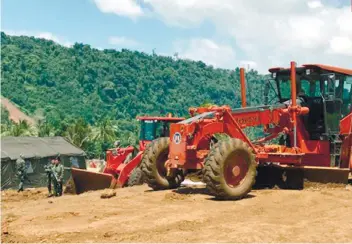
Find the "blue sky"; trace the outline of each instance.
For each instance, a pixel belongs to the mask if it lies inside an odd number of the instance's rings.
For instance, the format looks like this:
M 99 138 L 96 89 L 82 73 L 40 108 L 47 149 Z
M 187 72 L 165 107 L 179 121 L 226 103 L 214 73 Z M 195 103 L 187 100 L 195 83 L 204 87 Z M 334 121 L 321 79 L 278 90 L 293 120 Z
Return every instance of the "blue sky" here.
M 68 46 L 76 42 L 81 42 L 97 48 L 126 48 L 151 53 L 154 48 L 157 54 L 172 55 L 177 52 L 181 58 L 200 60 L 217 67 L 232 68 L 243 66 L 255 68 L 264 71 L 271 66 L 287 66 L 292 58 L 300 63 L 319 62 L 351 68 L 352 52 L 352 16 L 350 0 L 309 1 L 303 0 L 182 0 L 2 0 L 2 30 L 11 35 L 31 35 L 53 40 L 61 44 Z
M 161 21 L 154 19 L 145 19 L 141 21 L 135 21 L 120 15 L 102 13 L 92 0 L 58 0 L 54 1 L 50 0 L 4 0 L 2 7 L 2 30 L 20 31 L 27 31 L 31 33 L 49 32 L 62 39 L 71 42 L 82 42 L 90 45 L 94 47 L 105 48 L 128 48 L 140 50 L 151 53 L 154 48 L 157 53 L 168 53 L 174 41 L 194 35 L 205 37 L 212 37 L 213 27 L 209 24 L 203 24 L 197 28 L 190 29 L 176 28 L 170 28 Z M 123 43 L 119 44 L 113 44 L 109 43 L 109 38 L 113 36 L 125 37 L 129 40 L 135 40 L 136 44 Z

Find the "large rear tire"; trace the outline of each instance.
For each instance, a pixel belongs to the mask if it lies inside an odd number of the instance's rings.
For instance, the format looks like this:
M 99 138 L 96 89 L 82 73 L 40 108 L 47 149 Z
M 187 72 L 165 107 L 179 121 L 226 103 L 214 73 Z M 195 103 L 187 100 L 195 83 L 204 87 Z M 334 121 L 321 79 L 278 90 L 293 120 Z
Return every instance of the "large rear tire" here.
M 158 190 L 173 189 L 179 187 L 184 178 L 182 171 L 175 171 L 173 176 L 167 176 L 167 170 L 164 164 L 168 160 L 169 147 L 170 141 L 168 137 L 161 137 L 151 142 L 144 152 L 141 164 L 141 168 L 143 172 L 145 178 L 146 184 L 154 190 Z
M 209 191 L 215 198 L 223 200 L 238 200 L 246 196 L 251 190 L 255 182 L 256 174 L 256 165 L 255 157 L 250 147 L 244 141 L 237 139 L 230 139 L 225 141 L 221 141 L 216 144 L 210 152 L 205 162 L 203 179 L 206 184 Z

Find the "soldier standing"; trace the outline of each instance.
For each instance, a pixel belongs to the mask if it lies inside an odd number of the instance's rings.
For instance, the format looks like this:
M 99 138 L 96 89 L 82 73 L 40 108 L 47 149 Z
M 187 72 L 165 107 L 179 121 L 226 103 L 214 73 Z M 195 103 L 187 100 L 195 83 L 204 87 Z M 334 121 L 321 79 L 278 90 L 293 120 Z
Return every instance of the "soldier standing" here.
M 45 167 L 45 171 L 47 174 L 47 179 L 48 195 L 49 197 L 53 196 L 52 191 L 52 181 L 53 181 L 52 177 L 53 177 L 52 173 L 52 169 L 54 165 L 54 159 L 51 159 Z
M 54 185 L 54 192 L 55 196 L 61 196 L 63 191 L 63 182 L 64 168 L 60 161 L 60 159 L 56 159 L 53 168 L 54 178 L 55 176 Z
M 25 165 L 24 156 L 23 154 L 20 154 L 20 157 L 16 160 L 16 164 L 17 176 L 20 182 L 19 184 L 18 191 L 19 192 L 24 190 L 23 188 L 25 177 L 26 179 L 26 169 Z

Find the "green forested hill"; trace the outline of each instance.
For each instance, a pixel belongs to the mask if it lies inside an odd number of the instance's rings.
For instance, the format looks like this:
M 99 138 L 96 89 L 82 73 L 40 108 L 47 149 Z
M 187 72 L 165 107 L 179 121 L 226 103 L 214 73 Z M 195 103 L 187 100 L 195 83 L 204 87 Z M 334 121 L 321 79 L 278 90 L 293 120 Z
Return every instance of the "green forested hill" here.
M 180 115 L 185 115 L 189 106 L 197 106 L 205 102 L 211 102 L 217 104 L 228 104 L 232 106 L 239 106 L 240 102 L 239 91 L 239 70 L 231 71 L 220 69 L 215 69 L 200 62 L 179 60 L 175 61 L 170 57 L 165 57 L 126 50 L 119 51 L 111 50 L 100 51 L 87 45 L 76 43 L 71 49 L 58 45 L 51 41 L 29 37 L 17 37 L 9 36 L 2 32 L 1 36 L 2 82 L 2 95 L 8 98 L 26 110 L 29 114 L 34 114 L 37 109 L 44 109 L 45 115 L 50 117 L 59 116 L 71 116 L 82 117 L 91 123 L 108 114 L 118 119 L 120 118 L 129 119 L 141 114 L 157 114 L 169 112 Z M 257 73 L 251 72 L 248 76 L 254 86 L 253 79 L 258 79 Z
M 56 127 L 63 121 L 81 118 L 90 124 L 96 124 L 105 117 L 126 122 L 122 130 L 132 130 L 128 125 L 128 121 L 132 120 L 138 115 L 164 115 L 169 112 L 175 115 L 186 116 L 189 106 L 198 106 L 204 103 L 213 103 L 219 105 L 228 104 L 233 107 L 240 107 L 239 69 L 232 70 L 216 69 L 201 62 L 182 60 L 176 60 L 171 57 L 167 57 L 126 50 L 119 51 L 113 50 L 106 50 L 102 51 L 92 48 L 88 45 L 76 43 L 71 49 L 47 40 L 23 36 L 19 37 L 9 36 L 1 31 L 1 65 L 2 77 L 1 81 L 2 95 L 19 105 L 23 111 L 33 116 L 39 112 L 44 115 L 49 123 Z M 247 76 L 253 105 L 262 101 L 261 84 L 262 77 L 252 70 Z

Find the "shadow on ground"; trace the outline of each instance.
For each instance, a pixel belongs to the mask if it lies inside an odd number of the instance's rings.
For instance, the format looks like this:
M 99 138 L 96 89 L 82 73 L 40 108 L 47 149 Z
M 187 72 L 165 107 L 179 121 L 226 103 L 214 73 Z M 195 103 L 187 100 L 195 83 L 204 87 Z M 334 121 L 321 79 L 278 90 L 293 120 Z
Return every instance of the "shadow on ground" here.
M 226 200 L 218 199 L 211 195 L 207 188 L 199 188 L 185 187 L 181 187 L 183 188 L 179 188 L 172 191 L 175 193 L 180 194 L 190 195 L 188 194 L 195 195 L 199 194 L 202 195 L 207 195 L 211 197 L 205 199 L 209 200 L 216 201 L 235 201 L 233 200 Z M 247 194 L 246 196 L 242 198 L 242 200 L 247 199 L 249 199 L 255 197 L 255 195 L 251 194 Z

